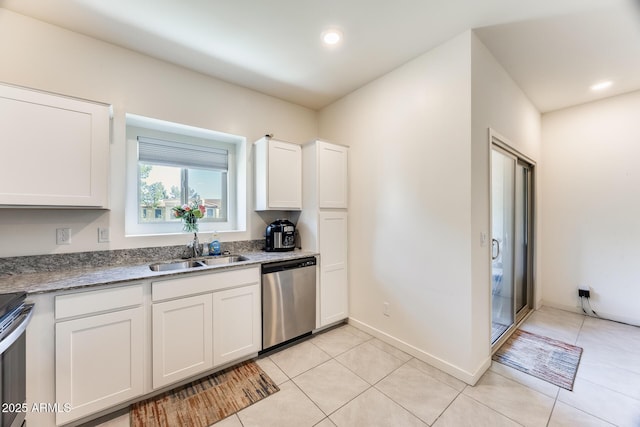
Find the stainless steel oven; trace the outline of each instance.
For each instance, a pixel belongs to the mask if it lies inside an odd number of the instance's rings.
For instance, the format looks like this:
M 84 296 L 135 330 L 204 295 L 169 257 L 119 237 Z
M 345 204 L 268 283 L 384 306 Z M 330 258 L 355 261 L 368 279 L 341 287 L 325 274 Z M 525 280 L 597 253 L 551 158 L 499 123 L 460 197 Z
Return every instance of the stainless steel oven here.
M 0 427 L 15 427 L 23 425 L 28 409 L 26 401 L 26 329 L 33 312 L 33 304 L 25 304 L 26 294 L 21 292 L 20 293 L 0 294 L 0 400 L 1 404 L 0 419 Z

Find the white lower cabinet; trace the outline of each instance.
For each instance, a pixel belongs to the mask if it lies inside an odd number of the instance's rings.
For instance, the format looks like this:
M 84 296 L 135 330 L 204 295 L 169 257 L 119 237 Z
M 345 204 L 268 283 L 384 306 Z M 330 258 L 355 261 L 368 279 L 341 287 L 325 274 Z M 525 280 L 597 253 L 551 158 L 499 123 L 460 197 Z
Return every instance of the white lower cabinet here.
M 170 279 L 135 283 L 86 291 L 62 293 L 54 297 L 55 345 L 55 402 L 62 408 L 55 416 L 56 426 L 77 421 L 125 402 L 137 399 L 154 390 L 163 388 L 257 353 L 261 350 L 261 312 L 260 267 L 246 268 L 188 275 Z M 151 371 L 151 385 L 147 382 Z
M 261 313 L 260 268 L 250 268 L 187 276 L 178 278 L 152 282 L 152 311 L 153 361 L 152 366 L 153 388 L 157 389 L 189 378 L 246 356 L 258 353 L 261 349 Z
M 56 424 L 60 425 L 86 416 L 143 394 L 144 354 L 145 333 L 144 310 L 142 306 L 113 312 L 58 322 L 55 328 L 55 340 L 56 400 L 59 405 L 70 404 L 69 412 L 60 411 L 56 413 Z
M 212 323 L 212 294 L 206 294 L 153 304 L 152 314 L 153 348 L 153 388 L 156 389 L 188 377 L 213 368 Z
M 261 296 L 259 283 L 249 286 L 221 291 L 213 293 L 213 319 L 214 329 L 213 333 L 214 365 L 218 366 L 257 352 L 261 350 Z

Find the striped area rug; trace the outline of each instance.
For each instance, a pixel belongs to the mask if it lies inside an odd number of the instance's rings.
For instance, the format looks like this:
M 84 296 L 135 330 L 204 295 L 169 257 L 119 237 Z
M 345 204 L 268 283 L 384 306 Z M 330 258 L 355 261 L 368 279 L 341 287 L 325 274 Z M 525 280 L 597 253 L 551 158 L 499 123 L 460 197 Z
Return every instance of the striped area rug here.
M 579 347 L 546 337 L 520 330 L 516 330 L 494 355 L 493 360 L 568 390 L 572 390 L 579 363 L 583 349 Z
M 224 418 L 278 391 L 278 387 L 254 361 L 249 361 L 216 373 L 207 377 L 141 402 L 132 405 L 130 412 L 131 427 L 207 427 Z

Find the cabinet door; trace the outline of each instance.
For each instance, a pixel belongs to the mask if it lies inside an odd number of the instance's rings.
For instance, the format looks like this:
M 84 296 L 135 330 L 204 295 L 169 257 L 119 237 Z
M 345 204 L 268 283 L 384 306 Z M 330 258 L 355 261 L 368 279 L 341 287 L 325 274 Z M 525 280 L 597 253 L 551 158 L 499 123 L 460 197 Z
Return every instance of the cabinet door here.
M 71 404 L 71 412 L 56 412 L 56 424 L 62 424 L 88 415 L 143 394 L 144 352 L 144 308 L 138 307 L 125 310 L 56 323 L 56 357 L 55 361 L 56 377 L 56 401 L 61 405 L 67 403 Z
M 302 208 L 302 167 L 301 146 L 294 144 L 271 140 L 268 146 L 268 205 L 269 209 L 281 209 L 285 210 Z
M 213 294 L 214 308 L 214 365 L 218 366 L 242 357 L 256 353 L 261 350 L 261 310 L 260 285 L 257 283 L 254 285 L 217 292 Z
M 321 141 L 318 141 L 318 186 L 319 208 L 347 208 L 348 204 L 348 173 L 347 169 L 348 165 L 348 149 L 345 147 Z
M 107 207 L 109 148 L 109 106 L 11 86 L 0 85 L 0 136 L 3 146 L 0 162 L 0 204 L 23 206 L 62 206 Z
M 320 326 L 324 326 L 344 319 L 348 317 L 347 233 L 347 212 L 320 212 L 319 217 L 320 279 L 320 296 L 319 300 L 320 310 Z
M 213 364 L 212 335 L 212 294 L 207 294 L 152 304 L 153 326 L 153 388 L 155 389 L 189 377 L 212 368 Z

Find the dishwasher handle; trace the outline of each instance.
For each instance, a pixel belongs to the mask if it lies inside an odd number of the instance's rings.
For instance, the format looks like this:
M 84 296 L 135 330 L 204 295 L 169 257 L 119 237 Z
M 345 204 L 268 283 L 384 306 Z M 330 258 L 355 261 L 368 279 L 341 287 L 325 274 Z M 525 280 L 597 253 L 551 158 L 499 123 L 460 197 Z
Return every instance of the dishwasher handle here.
M 278 272 L 288 270 L 307 267 L 316 266 L 317 262 L 315 257 L 307 257 L 309 258 L 296 259 L 292 260 L 269 263 L 262 265 L 262 274 L 266 274 Z

